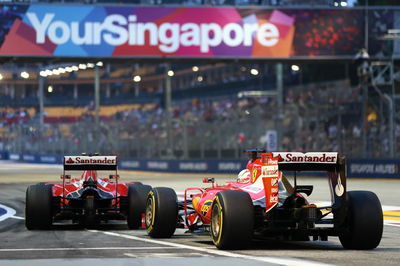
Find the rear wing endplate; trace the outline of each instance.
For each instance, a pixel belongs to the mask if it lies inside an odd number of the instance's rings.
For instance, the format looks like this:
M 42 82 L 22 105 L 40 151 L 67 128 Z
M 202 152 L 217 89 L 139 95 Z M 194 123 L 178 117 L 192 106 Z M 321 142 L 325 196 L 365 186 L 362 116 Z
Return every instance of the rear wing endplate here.
M 64 165 L 64 170 L 117 170 L 117 160 L 118 162 L 117 156 L 64 156 L 63 167 Z

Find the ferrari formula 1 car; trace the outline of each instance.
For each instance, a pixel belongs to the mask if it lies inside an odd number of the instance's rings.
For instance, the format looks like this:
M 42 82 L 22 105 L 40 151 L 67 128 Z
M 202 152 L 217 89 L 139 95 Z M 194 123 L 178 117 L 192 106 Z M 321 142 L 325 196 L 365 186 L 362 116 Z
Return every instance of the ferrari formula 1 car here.
M 87 227 L 98 224 L 102 221 L 115 220 L 127 220 L 128 227 L 131 229 L 136 229 L 142 226 L 142 214 L 144 214 L 147 195 L 152 188 L 139 182 L 122 183 L 118 183 L 119 176 L 117 170 L 117 156 L 65 156 L 63 166 L 62 182 L 58 183 L 39 183 L 28 187 L 26 193 L 26 217 L 25 221 L 27 229 L 31 230 L 38 229 L 49 229 L 54 221 L 65 220 L 71 220 L 75 223 L 79 223 Z M 100 178 L 97 172 L 99 170 L 106 170 L 115 171 L 115 174 L 109 176 L 109 178 Z M 79 178 L 71 178 L 71 175 L 66 175 L 65 170 L 73 170 L 84 171 Z
M 379 200 L 373 192 L 365 191 L 354 191 L 346 192 L 345 159 L 334 152 L 318 152 L 306 153 L 292 152 L 264 153 L 257 150 L 250 150 L 252 157 L 247 166 L 248 177 L 234 182 L 228 182 L 223 186 L 216 185 L 213 178 L 206 179 L 202 182 L 213 183 L 210 188 L 187 188 L 184 193 L 184 198 L 183 202 L 178 202 L 176 194 L 171 188 L 153 188 L 148 195 L 146 208 L 145 221 L 148 234 L 153 238 L 170 237 L 174 234 L 176 228 L 187 228 L 192 232 L 209 230 L 213 243 L 220 249 L 237 249 L 246 248 L 253 238 L 267 239 L 271 237 L 286 240 L 319 240 L 327 241 L 328 236 L 338 236 L 343 247 L 349 249 L 372 249 L 378 246 L 382 237 L 383 223 L 382 207 Z M 312 193 L 314 186 L 306 185 L 298 185 L 296 175 L 297 171 L 327 171 L 331 193 L 331 204 L 327 206 L 319 206 L 309 203 L 306 197 Z M 282 173 L 291 170 L 294 174 L 294 182 L 293 187 Z

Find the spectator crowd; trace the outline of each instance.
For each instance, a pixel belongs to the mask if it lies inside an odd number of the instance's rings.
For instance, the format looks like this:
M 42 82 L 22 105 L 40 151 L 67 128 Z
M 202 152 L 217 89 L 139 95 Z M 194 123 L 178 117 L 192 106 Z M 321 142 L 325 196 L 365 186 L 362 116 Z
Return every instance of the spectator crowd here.
M 182 158 L 239 157 L 241 149 L 267 146 L 266 130 L 277 130 L 281 135 L 281 149 L 287 151 L 338 151 L 350 156 L 362 156 L 362 146 L 361 100 L 358 88 L 351 88 L 346 81 L 332 82 L 286 88 L 283 108 L 279 111 L 275 97 L 237 97 L 233 95 L 214 98 L 196 98 L 174 101 L 171 110 L 170 129 L 165 108 L 159 103 L 138 105 L 134 108 L 114 113 L 110 118 L 100 120 L 100 125 L 96 126 L 93 112 L 89 112 L 73 123 L 46 123 L 42 129 L 38 128 L 37 115 L 31 118 L 26 110 L 3 109 L 0 118 L 3 146 L 11 150 L 20 149 L 24 151 L 38 152 L 74 153 L 96 149 L 106 153 L 112 152 L 123 156 L 160 157 L 170 155 Z M 369 117 L 367 128 L 368 156 L 383 156 L 389 151 L 388 130 L 387 125 L 373 113 Z M 400 138 L 400 125 L 397 125 L 396 138 Z

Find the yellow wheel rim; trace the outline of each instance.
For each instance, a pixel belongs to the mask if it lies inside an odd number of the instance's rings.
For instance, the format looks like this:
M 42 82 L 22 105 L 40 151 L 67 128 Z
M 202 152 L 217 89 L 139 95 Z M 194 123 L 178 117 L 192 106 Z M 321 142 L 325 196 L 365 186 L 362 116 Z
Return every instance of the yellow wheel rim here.
M 214 204 L 213 204 L 211 216 L 211 230 L 212 238 L 214 243 L 217 244 L 220 242 L 222 234 L 223 218 L 222 208 L 219 202 L 220 201 L 217 197 Z
M 154 196 L 152 192 L 150 192 L 150 196 L 148 199 L 145 214 L 145 220 L 147 231 L 149 232 L 153 229 L 155 214 L 155 203 Z

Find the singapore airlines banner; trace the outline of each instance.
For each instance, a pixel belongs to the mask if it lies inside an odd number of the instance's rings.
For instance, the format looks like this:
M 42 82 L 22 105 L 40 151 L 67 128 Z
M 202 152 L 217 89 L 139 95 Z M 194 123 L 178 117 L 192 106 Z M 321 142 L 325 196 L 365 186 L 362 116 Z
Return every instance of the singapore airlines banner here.
M 363 13 L 359 10 L 316 10 L 284 9 L 280 10 L 266 9 L 249 9 L 198 7 L 160 7 L 61 5 L 0 5 L 0 56 L 81 57 L 174 57 L 183 58 L 187 57 L 224 58 L 283 58 L 305 56 L 327 56 L 354 55 L 363 43 Z

